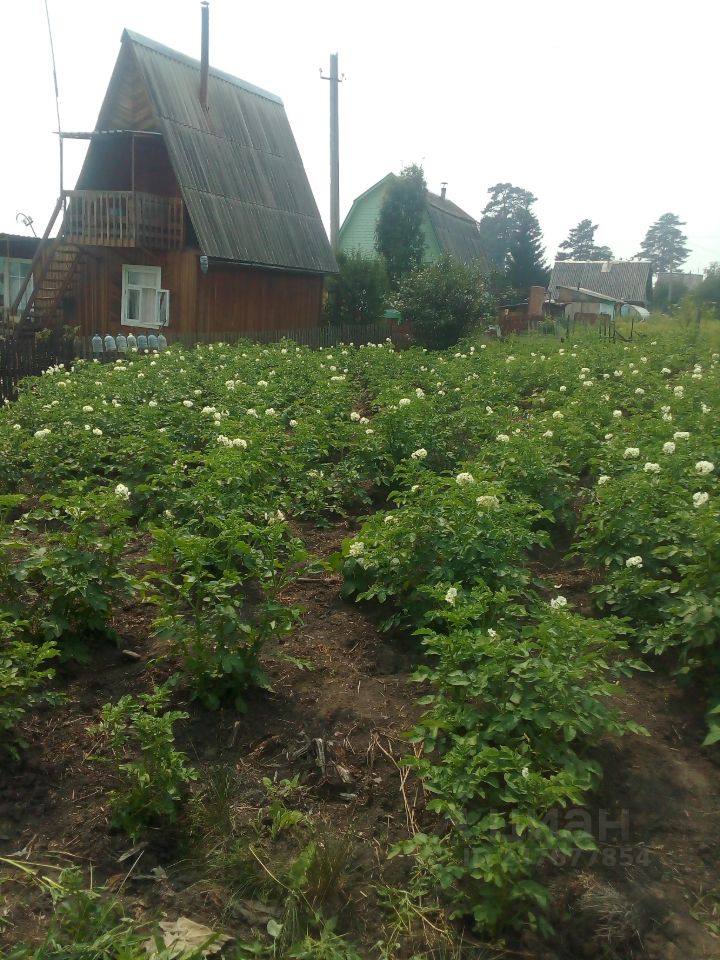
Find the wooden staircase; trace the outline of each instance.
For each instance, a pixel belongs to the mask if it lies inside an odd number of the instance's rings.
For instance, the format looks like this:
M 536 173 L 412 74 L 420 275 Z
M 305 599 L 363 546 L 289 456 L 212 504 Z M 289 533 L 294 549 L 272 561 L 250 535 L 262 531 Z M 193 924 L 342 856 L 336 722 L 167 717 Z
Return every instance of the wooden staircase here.
M 20 319 L 21 324 L 34 328 L 54 328 L 62 325 L 62 303 L 64 298 L 71 293 L 83 258 L 83 253 L 78 247 L 65 243 L 60 239 L 51 242 L 46 249 L 46 258 L 44 268 L 34 283 L 33 289 Z
M 12 306 L 11 314 L 17 318 L 16 330 L 18 334 L 27 333 L 43 328 L 58 329 L 62 324 L 62 299 L 71 292 L 76 281 L 84 255 L 81 248 L 64 240 L 65 228 L 64 196 L 61 195 L 36 252 L 31 269 Z M 49 238 L 53 226 L 62 210 L 63 216 L 57 238 Z M 24 306 L 20 307 L 32 278 L 33 286 Z

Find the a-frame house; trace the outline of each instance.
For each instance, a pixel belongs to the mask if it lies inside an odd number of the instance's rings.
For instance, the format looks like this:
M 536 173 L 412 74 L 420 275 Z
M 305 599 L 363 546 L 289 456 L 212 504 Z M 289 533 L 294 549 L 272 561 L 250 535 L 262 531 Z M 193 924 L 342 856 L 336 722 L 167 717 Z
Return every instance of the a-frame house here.
M 202 338 L 206 334 L 309 327 L 319 322 L 324 274 L 337 268 L 281 99 L 211 67 L 126 30 L 94 132 L 80 135 L 91 140 L 76 189 L 62 193 L 32 266 L 32 281 L 13 305 L 18 328 L 78 326 L 82 335 L 150 332 L 162 327 L 170 341 L 173 334 Z

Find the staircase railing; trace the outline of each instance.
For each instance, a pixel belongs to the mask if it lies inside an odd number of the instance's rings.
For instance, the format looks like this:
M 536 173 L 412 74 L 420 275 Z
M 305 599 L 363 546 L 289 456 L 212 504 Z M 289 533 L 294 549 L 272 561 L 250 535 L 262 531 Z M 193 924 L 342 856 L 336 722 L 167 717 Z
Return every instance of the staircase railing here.
M 42 263 L 46 244 L 59 213 L 63 210 L 65 198 L 65 191 L 58 199 L 52 215 L 35 253 L 30 269 L 23 281 L 10 309 L 10 316 L 16 316 L 19 308 L 30 282 L 35 274 L 38 266 Z M 33 283 L 36 290 L 46 273 L 52 258 L 46 256 L 43 268 L 40 272 L 39 281 Z M 30 304 L 30 298 L 24 312 L 26 313 Z

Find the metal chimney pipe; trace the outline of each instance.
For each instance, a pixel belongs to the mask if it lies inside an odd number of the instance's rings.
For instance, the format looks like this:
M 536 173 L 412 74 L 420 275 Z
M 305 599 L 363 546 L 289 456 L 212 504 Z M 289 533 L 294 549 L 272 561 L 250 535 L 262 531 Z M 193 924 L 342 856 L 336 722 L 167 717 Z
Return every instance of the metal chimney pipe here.
M 209 61 L 209 5 L 208 0 L 202 0 L 201 7 L 201 55 L 199 99 L 202 106 L 207 112 L 208 109 L 208 83 Z
M 442 182 L 441 185 L 441 199 L 445 199 L 446 195 L 447 186 L 447 182 Z

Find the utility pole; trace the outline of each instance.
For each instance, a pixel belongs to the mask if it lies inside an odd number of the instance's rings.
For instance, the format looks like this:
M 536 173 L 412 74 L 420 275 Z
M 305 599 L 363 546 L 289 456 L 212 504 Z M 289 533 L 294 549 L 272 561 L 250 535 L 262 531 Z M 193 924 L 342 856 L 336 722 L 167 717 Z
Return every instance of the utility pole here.
M 342 79 L 338 73 L 338 54 L 330 54 L 330 75 L 326 77 L 321 74 L 322 79 L 330 80 L 330 241 L 333 252 L 337 252 L 338 248 L 339 224 L 339 122 L 338 99 L 338 86 Z

